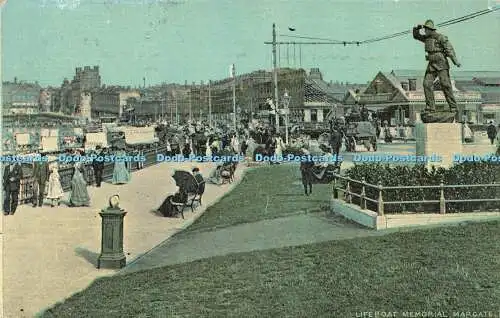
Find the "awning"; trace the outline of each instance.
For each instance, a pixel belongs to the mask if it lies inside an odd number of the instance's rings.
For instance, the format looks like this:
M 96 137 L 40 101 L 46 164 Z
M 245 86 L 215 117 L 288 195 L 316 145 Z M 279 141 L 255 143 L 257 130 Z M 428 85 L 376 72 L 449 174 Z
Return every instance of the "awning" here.
M 481 110 L 484 112 L 496 113 L 500 112 L 500 104 L 484 104 L 481 106 Z
M 151 144 L 159 142 L 159 139 L 157 138 L 155 138 L 151 140 L 141 141 L 126 142 L 127 145 L 142 145 Z

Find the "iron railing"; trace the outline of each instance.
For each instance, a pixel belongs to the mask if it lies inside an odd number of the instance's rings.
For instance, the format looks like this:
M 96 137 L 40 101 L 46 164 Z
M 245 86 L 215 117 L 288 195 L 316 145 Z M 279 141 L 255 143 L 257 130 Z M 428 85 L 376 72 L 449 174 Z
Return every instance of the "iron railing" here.
M 401 205 L 401 206 L 413 204 L 439 204 L 439 213 L 444 214 L 447 212 L 447 203 L 500 202 L 500 197 L 498 191 L 487 191 L 494 196 L 490 198 L 470 199 L 446 199 L 445 193 L 445 189 L 454 189 L 463 188 L 467 189 L 478 188 L 490 188 L 494 190 L 497 188 L 500 190 L 500 183 L 484 184 L 450 185 L 445 185 L 442 180 L 439 185 L 415 186 L 383 186 L 381 182 L 376 185 L 367 183 L 364 178 L 360 181 L 336 174 L 333 183 L 333 199 L 339 199 L 339 192 L 343 192 L 343 200 L 348 203 L 357 205 L 366 210 L 371 210 L 378 213 L 378 215 L 383 216 L 387 205 Z M 439 199 L 406 200 L 392 201 L 384 201 L 385 193 L 393 190 L 403 191 L 417 189 L 421 191 L 425 189 L 439 190 Z M 353 191 L 351 184 L 361 185 L 360 191 Z M 377 193 L 376 197 L 369 197 L 368 192 L 372 192 Z M 345 181 L 345 188 L 339 185 L 339 180 Z M 367 191 L 367 189 L 373 189 L 376 191 Z M 353 200 L 353 197 L 359 199 Z M 369 208 L 369 206 L 374 207 L 376 208 Z M 368 204 L 370 202 L 373 204 Z
M 21 180 L 19 196 L 19 204 L 31 203 L 33 199 L 34 183 L 34 178 L 31 176 L 27 176 Z M 64 191 L 69 191 L 71 188 L 71 182 L 73 175 L 73 166 L 69 165 L 58 169 L 60 180 Z M 156 156 L 159 153 L 163 154 L 167 152 L 167 147 L 159 146 L 152 149 L 150 149 L 144 152 L 146 159 L 144 163 L 144 167 L 150 166 L 158 163 Z M 87 181 L 88 185 L 94 184 L 95 180 L 93 170 L 91 164 L 84 164 L 84 176 Z M 103 173 L 103 181 L 112 178 L 114 167 L 114 163 L 105 163 Z M 132 163 L 127 163 L 130 171 L 135 171 L 138 167 L 137 163 L 131 162 Z

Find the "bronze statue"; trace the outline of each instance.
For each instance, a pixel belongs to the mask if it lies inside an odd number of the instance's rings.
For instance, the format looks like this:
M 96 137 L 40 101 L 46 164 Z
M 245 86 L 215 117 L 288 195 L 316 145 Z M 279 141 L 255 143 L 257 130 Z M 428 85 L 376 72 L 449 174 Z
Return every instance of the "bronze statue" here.
M 448 57 L 457 67 L 461 66 L 456 57 L 453 47 L 446 36 L 436 32 L 436 29 L 432 20 L 427 20 L 424 25 L 419 25 L 413 28 L 413 38 L 425 44 L 426 58 L 428 64 L 423 82 L 424 92 L 426 100 L 426 106 L 425 111 L 422 115 L 423 122 L 454 122 L 457 111 L 457 103 L 455 99 L 449 73 L 450 66 L 448 61 Z M 447 112 L 436 112 L 434 93 L 434 80 L 439 77 L 440 85 L 450 109 L 451 114 Z

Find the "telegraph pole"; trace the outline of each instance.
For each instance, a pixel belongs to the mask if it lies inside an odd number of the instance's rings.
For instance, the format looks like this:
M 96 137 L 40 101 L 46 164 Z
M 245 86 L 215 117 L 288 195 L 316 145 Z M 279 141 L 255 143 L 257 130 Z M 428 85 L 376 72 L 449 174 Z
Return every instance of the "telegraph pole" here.
M 212 124 L 212 112 L 211 95 L 211 80 L 209 80 L 208 87 L 208 97 L 209 115 L 209 125 L 211 128 Z
M 168 103 L 170 110 L 170 123 L 173 123 L 173 109 L 171 103 Z M 167 97 L 168 99 L 168 94 Z
M 176 117 L 176 124 L 178 127 L 179 123 L 179 120 L 178 105 L 177 95 L 175 95 L 175 101 Z
M 275 93 L 274 95 L 276 108 L 276 128 L 279 132 L 279 122 L 278 107 L 279 103 L 278 98 L 279 100 L 278 87 L 278 78 L 277 55 L 277 45 L 299 45 L 300 53 L 300 65 L 302 65 L 302 58 L 301 49 L 302 45 L 337 45 L 342 44 L 346 45 L 348 43 L 340 43 L 332 41 L 320 41 L 322 42 L 314 41 L 299 42 L 293 41 L 277 41 L 276 36 L 276 28 L 274 23 L 273 26 L 273 38 L 272 42 L 263 42 L 267 45 L 272 45 L 273 65 L 273 78 Z
M 233 76 L 233 88 L 232 86 L 233 93 L 232 91 L 233 97 L 233 123 L 235 131 L 237 130 L 236 115 L 236 83 L 235 66 L 236 65 L 232 64 L 231 73 L 232 78 Z
M 192 86 L 189 92 L 189 120 L 192 121 Z
M 276 31 L 276 27 L 274 23 L 273 24 L 272 36 L 273 38 L 272 46 L 273 60 L 273 75 L 275 102 L 274 100 L 275 108 L 276 133 L 279 133 L 279 120 L 278 107 L 279 103 L 278 82 L 278 78 L 277 59 L 276 52 L 277 48 Z
M 165 94 L 164 92 L 161 100 L 162 104 L 162 121 L 166 120 L 165 119 Z

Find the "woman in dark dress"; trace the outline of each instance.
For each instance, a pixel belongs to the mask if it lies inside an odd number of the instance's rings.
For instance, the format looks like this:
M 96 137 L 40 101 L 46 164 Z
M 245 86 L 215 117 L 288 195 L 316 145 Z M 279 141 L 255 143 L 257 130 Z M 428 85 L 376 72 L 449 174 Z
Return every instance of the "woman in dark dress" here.
M 175 194 L 171 195 L 170 195 L 164 200 L 162 204 L 158 210 L 164 217 L 172 217 L 176 216 L 179 212 L 176 207 L 172 202 L 176 203 L 180 203 L 182 204 L 187 203 L 188 194 L 187 193 L 184 189 L 180 188 L 179 188 L 177 192 Z
M 186 143 L 183 148 L 182 153 L 185 158 L 189 158 L 189 157 L 191 153 L 191 148 L 189 144 L 187 143 Z

